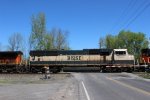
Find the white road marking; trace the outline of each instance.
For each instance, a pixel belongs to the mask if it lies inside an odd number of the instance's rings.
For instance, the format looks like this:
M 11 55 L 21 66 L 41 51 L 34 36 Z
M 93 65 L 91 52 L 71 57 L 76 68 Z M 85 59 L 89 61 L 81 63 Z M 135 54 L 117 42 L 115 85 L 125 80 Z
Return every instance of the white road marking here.
M 82 80 L 82 84 L 87 98 L 87 100 L 90 100 L 90 98 L 88 94 L 87 90 Z

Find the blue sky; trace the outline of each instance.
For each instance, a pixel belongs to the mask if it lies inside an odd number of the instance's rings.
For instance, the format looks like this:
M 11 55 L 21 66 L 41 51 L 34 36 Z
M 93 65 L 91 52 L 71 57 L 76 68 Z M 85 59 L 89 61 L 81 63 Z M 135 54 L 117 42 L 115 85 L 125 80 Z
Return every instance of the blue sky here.
M 6 45 L 8 45 L 8 37 L 15 32 L 21 32 L 27 42 L 29 35 L 31 32 L 31 17 L 33 14 L 35 15 L 41 12 L 45 13 L 46 17 L 46 21 L 47 29 L 50 30 L 54 27 L 58 27 L 64 30 L 68 30 L 69 32 L 69 44 L 72 49 L 96 48 L 98 48 L 98 42 L 100 37 L 104 37 L 107 34 L 118 34 L 119 31 L 123 29 L 128 30 L 130 30 L 134 32 L 141 32 L 145 33 L 147 37 L 150 37 L 150 7 L 148 7 L 144 10 L 143 11 L 141 10 L 146 4 L 150 3 L 150 0 L 0 0 L 0 42 L 2 46 L 2 49 L 5 50 L 6 49 Z M 138 16 L 132 23 L 130 23 L 136 14 L 139 15 Z M 140 10 L 142 13 L 137 14 Z M 128 22 L 129 23 L 131 24 L 127 27 Z

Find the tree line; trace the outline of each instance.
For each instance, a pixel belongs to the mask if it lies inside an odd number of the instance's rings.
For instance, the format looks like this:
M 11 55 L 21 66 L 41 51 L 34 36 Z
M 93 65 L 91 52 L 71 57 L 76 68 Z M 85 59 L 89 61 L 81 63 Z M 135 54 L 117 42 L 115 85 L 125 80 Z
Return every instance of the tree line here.
M 53 28 L 50 30 L 47 29 L 46 24 L 46 18 L 44 13 L 40 13 L 36 15 L 32 15 L 31 20 L 31 32 L 28 41 L 28 42 L 26 45 L 25 42 L 26 42 L 25 39 L 20 32 L 13 33 L 8 39 L 8 43 L 7 50 L 10 51 L 25 51 L 26 48 L 29 48 L 29 50 L 48 50 L 55 49 L 59 50 L 63 49 L 67 50 L 70 49 L 68 41 L 68 36 L 69 32 L 60 28 Z M 27 45 L 28 43 L 29 47 L 25 46 Z M 0 47 L 1 49 L 1 45 L 0 43 Z
M 123 31 L 118 32 L 120 33 L 116 35 L 107 34 L 103 39 L 102 36 L 99 40 L 99 47 L 102 48 L 109 48 L 114 49 L 118 48 L 123 49 L 125 48 L 128 49 L 129 54 L 133 54 L 136 58 L 139 58 L 140 53 L 141 49 L 146 48 L 148 48 L 148 39 L 147 39 L 145 34 L 140 32 L 134 32 L 122 30 Z
M 40 13 L 36 15 L 33 15 L 31 18 L 31 32 L 28 40 L 29 40 L 27 44 L 25 44 L 25 40 L 21 33 L 17 32 L 18 33 L 13 33 L 8 39 L 8 47 L 7 47 L 9 51 L 19 51 L 17 50 L 25 51 L 24 49 L 28 47 L 24 47 L 28 44 L 29 46 L 29 50 L 48 50 L 55 49 L 59 50 L 63 49 L 66 50 L 70 49 L 68 40 L 68 36 L 69 32 L 65 30 L 63 30 L 59 28 L 53 28 L 50 30 L 47 29 L 46 22 L 46 18 L 44 13 Z M 116 35 L 108 34 L 104 37 L 100 37 L 99 42 L 99 48 L 109 48 L 113 49 L 118 48 L 125 48 L 129 50 L 127 51 L 131 54 L 135 55 L 136 58 L 138 58 L 140 54 L 141 49 L 144 48 L 148 48 L 148 39 L 147 39 L 145 34 L 140 32 L 134 32 L 122 30 Z M 0 50 L 1 48 L 1 43 L 0 45 Z

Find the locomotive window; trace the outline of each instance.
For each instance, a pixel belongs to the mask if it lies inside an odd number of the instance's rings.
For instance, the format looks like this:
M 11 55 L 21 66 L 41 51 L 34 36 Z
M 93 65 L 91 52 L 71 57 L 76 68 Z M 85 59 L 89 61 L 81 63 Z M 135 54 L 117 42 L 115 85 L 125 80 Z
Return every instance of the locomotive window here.
M 126 53 L 126 51 L 115 51 L 115 54 L 118 55 L 125 55 Z
M 40 58 L 38 58 L 38 61 L 40 61 Z
M 33 56 L 32 59 L 33 62 L 35 60 L 35 56 Z

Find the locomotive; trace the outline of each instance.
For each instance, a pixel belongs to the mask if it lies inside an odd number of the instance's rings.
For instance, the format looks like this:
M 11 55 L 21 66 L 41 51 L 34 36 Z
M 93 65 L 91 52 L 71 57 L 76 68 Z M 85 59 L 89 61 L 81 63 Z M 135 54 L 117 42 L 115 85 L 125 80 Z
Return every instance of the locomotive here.
M 20 51 L 1 51 L 0 54 L 0 72 L 6 72 L 4 71 L 10 72 L 14 72 L 21 71 L 23 67 L 21 66 L 23 65 L 22 62 L 22 56 L 24 54 Z
M 54 72 L 58 72 L 62 70 L 62 68 L 67 67 L 99 67 L 100 69 L 100 71 L 105 72 L 129 71 L 133 71 L 134 63 L 134 56 L 128 54 L 127 49 L 84 49 L 82 50 L 60 50 L 42 51 L 30 51 L 30 67 L 32 72 L 40 71 L 44 71 L 45 70 L 43 69 L 48 67 L 50 71 Z
M 150 49 L 142 49 L 141 51 L 140 64 L 136 65 L 135 64 L 135 60 L 133 55 L 128 54 L 127 49 L 84 49 L 82 50 L 32 50 L 29 52 L 29 56 L 28 63 L 24 63 L 23 58 L 23 53 L 20 51 L 1 51 L 0 54 L 0 72 L 17 72 L 22 73 L 27 72 L 36 73 L 40 72 L 45 73 L 46 68 L 47 69 L 51 72 L 56 73 L 61 71 L 66 67 L 72 67 L 70 68 L 80 67 L 84 68 L 89 67 L 98 67 L 100 72 L 131 72 L 135 70 L 137 66 L 140 68 L 139 66 L 146 65 L 146 66 L 150 66 Z M 144 66 L 143 68 L 150 68 Z
M 147 70 L 145 71 L 150 72 L 150 49 L 146 48 L 148 49 L 142 49 L 141 52 L 140 61 L 140 65 L 144 65 L 145 69 L 143 70 Z

